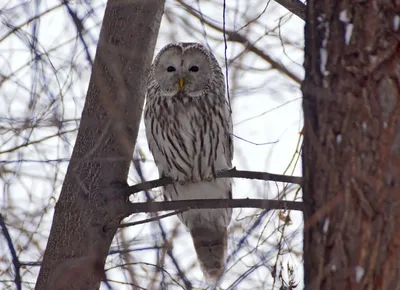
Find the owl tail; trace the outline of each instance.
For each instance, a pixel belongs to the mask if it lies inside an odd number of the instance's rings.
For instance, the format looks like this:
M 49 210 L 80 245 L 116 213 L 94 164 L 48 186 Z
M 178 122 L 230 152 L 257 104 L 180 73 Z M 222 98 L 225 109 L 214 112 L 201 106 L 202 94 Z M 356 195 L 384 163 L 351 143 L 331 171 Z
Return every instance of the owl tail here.
M 216 229 L 212 229 L 204 227 L 196 227 L 191 230 L 191 233 L 194 246 L 202 269 L 205 275 L 212 280 L 215 281 L 220 277 L 223 272 L 225 264 L 227 248 L 227 232 L 226 228 L 219 231 Z

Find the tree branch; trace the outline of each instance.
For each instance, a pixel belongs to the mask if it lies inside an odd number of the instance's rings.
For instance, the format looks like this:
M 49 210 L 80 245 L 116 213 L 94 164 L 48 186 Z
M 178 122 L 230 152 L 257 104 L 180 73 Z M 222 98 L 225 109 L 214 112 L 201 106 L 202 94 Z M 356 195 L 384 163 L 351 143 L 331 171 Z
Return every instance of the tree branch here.
M 303 211 L 303 202 L 261 199 L 246 199 L 206 199 L 184 200 L 175 201 L 153 202 L 152 201 L 137 203 L 126 203 L 124 208 L 121 213 L 125 217 L 135 213 L 147 212 L 170 211 L 179 211 L 168 215 L 172 215 L 194 208 L 208 208 L 212 209 L 221 208 L 258 208 L 266 210 L 279 209 L 298 210 Z M 281 175 L 264 172 L 243 171 L 233 168 L 229 170 L 224 170 L 217 172 L 215 178 L 242 178 L 291 183 L 300 185 L 303 182 L 301 177 Z M 149 190 L 153 188 L 169 185 L 175 183 L 170 177 L 162 177 L 162 178 L 137 184 L 129 187 L 125 191 L 125 196 L 128 197 L 132 194 L 142 191 Z M 153 220 L 147 220 L 145 221 L 136 222 L 133 224 L 148 222 Z
M 285 209 L 303 211 L 303 202 L 277 200 L 259 199 L 250 199 L 202 199 L 184 200 L 174 201 L 152 202 L 130 203 L 126 203 L 125 212 L 126 216 L 136 213 L 147 212 L 170 211 L 186 209 L 205 208 L 211 209 L 224 208 L 258 208 L 266 210 L 280 209 L 285 210 Z
M 276 0 L 274 1 L 278 3 L 282 6 L 297 16 L 301 19 L 305 21 L 306 5 L 301 2 L 298 0 Z
M 8 245 L 12 258 L 12 262 L 14 266 L 15 272 L 15 277 L 14 282 L 15 280 L 16 289 L 21 290 L 22 288 L 22 284 L 21 280 L 20 271 L 21 264 L 18 258 L 16 251 L 12 242 L 11 237 L 8 230 L 3 217 L 0 213 L 0 225 L 2 229 L 3 233 Z
M 256 179 L 268 181 L 283 182 L 302 185 L 302 177 L 274 174 L 265 172 L 247 171 L 238 170 L 237 171 L 235 167 L 229 170 L 225 170 L 221 171 L 216 174 L 216 178 L 237 178 Z M 166 185 L 173 184 L 174 181 L 168 177 L 162 177 L 162 178 L 150 181 L 144 182 L 131 186 L 126 190 L 125 194 L 128 196 L 135 193 Z
M 123 223 L 119 225 L 115 226 L 106 227 L 106 229 L 111 228 L 123 228 L 127 227 L 134 226 L 160 220 L 164 218 L 179 214 L 184 212 L 188 210 L 189 209 L 181 209 L 162 215 L 156 216 L 138 221 L 129 223 Z

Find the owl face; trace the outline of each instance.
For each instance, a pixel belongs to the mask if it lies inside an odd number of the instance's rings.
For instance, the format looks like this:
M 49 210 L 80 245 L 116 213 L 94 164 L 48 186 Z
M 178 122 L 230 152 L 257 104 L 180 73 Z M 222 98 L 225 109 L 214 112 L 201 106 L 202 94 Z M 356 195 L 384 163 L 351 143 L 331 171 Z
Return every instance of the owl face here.
M 164 95 L 172 96 L 176 95 L 179 91 L 183 91 L 187 95 L 194 97 L 200 96 L 212 77 L 212 65 L 204 47 L 203 47 L 198 44 L 185 46 L 181 44 L 169 46 L 160 52 L 156 59 L 154 70 L 154 76 Z

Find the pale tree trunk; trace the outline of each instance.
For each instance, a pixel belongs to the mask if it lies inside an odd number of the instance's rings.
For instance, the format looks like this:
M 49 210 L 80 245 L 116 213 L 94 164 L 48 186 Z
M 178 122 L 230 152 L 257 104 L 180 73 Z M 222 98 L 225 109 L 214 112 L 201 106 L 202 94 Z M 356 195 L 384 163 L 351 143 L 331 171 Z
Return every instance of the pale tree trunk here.
M 304 258 L 305 262 L 305 289 L 339 289 L 400 289 L 400 157 L 400 54 L 399 1 L 353 1 L 309 0 L 305 34 L 305 62 L 306 78 L 303 84 L 305 129 L 304 134 L 303 162 L 305 214 Z
M 124 216 L 120 210 L 125 202 L 125 197 L 116 195 L 120 185 L 126 183 L 128 171 L 137 135 L 144 100 L 148 69 L 151 63 L 164 7 L 164 0 L 131 0 L 124 1 L 110 0 L 107 4 L 92 72 L 78 135 L 59 199 L 56 206 L 51 231 L 37 283 L 36 289 L 98 289 L 103 275 L 104 263 L 116 229 L 109 229 L 108 225 L 117 225 Z

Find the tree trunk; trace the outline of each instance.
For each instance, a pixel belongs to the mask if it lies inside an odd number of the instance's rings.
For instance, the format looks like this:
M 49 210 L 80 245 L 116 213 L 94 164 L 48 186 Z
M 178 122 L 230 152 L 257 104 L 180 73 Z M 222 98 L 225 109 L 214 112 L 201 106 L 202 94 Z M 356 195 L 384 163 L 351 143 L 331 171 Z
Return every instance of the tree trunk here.
M 104 274 L 104 265 L 116 228 L 108 229 L 108 225 L 117 225 L 123 217 L 120 209 L 126 201 L 123 196 L 116 195 L 118 184 L 125 184 L 137 135 L 145 93 L 148 69 L 151 63 L 164 6 L 164 0 L 152 0 L 122 1 L 110 0 L 107 4 L 92 72 L 78 135 L 59 200 L 56 206 L 51 231 L 37 283 L 37 289 L 98 289 Z
M 309 0 L 305 33 L 305 63 L 306 77 L 302 87 L 304 96 L 303 106 L 305 119 L 303 161 L 305 216 L 304 251 L 305 289 L 372 289 L 400 289 L 400 235 L 398 231 L 400 224 L 400 57 L 399 2 L 382 0 L 370 1 L 351 1 Z

